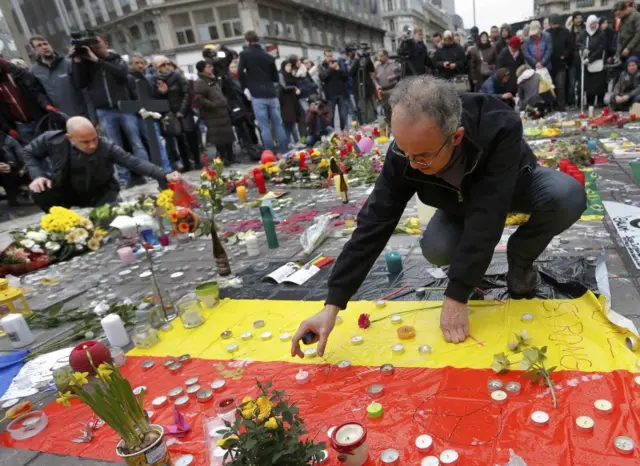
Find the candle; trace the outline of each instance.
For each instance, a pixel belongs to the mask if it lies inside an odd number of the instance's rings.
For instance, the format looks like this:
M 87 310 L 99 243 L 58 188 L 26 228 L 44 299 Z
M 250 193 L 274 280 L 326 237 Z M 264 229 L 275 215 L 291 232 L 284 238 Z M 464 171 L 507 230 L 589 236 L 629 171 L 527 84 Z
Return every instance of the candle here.
M 426 452 L 430 450 L 433 444 L 433 440 L 431 436 L 424 434 L 426 435 L 421 435 L 417 437 L 415 443 L 418 450 L 422 452 Z
M 402 263 L 402 259 L 398 251 L 388 251 L 385 255 L 385 259 L 388 271 L 391 274 L 396 274 L 402 271 L 403 267 Z
M 446 449 L 448 450 L 445 450 L 441 453 L 440 458 L 441 463 L 446 465 L 449 464 L 453 464 L 458 461 L 459 455 L 455 450 L 451 449 Z
M 382 464 L 387 465 L 394 465 L 398 464 L 398 462 L 400 455 L 398 451 L 399 450 L 391 449 L 387 449 L 382 452 L 380 457 L 381 459 Z
M 337 367 L 340 369 L 345 369 L 351 366 L 351 362 L 348 360 L 342 360 L 338 362 Z M 640 375 L 636 378 L 640 379 Z
M 211 390 L 207 389 L 200 389 L 196 394 L 196 398 L 199 403 L 204 403 L 212 399 L 213 397 L 213 393 Z
M 242 340 L 246 341 L 252 339 L 253 335 L 252 332 L 245 332 L 240 335 L 240 336 Z
M 189 309 L 182 314 L 181 318 L 184 328 L 193 328 L 198 326 L 203 323 L 204 319 L 202 317 L 199 309 Z
M 401 322 L 402 324 L 402 317 L 398 315 L 392 315 L 390 318 L 392 324 L 397 325 L 399 325 Z
M 595 424 L 594 420 L 590 417 L 586 416 L 580 416 L 575 420 L 576 425 L 579 429 L 583 431 L 588 431 L 586 432 L 593 430 L 593 428 Z
M 15 313 L 17 314 L 10 314 L 0 319 L 0 326 L 8 336 L 13 348 L 21 348 L 29 345 L 35 341 L 34 337 L 23 315 Z
M 428 456 L 424 458 L 423 459 L 420 464 L 422 466 L 439 466 L 440 464 L 439 458 L 435 456 Z
M 308 167 L 306 163 L 306 153 L 303 152 L 299 154 L 299 169 L 302 170 L 308 169 Z
M 247 253 L 249 257 L 257 257 L 260 253 L 260 248 L 258 240 L 254 234 L 249 236 L 245 237 L 245 244 L 247 249 Z
M 291 333 L 287 332 L 285 332 L 280 335 L 280 340 L 284 342 L 291 340 L 292 336 Z
M 357 346 L 362 344 L 364 342 L 364 338 L 361 336 L 355 336 L 351 338 L 351 342 L 352 344 Z
M 305 371 L 301 369 L 296 375 L 295 379 L 297 384 L 305 384 L 310 381 L 310 377 L 309 372 Z
M 524 322 L 529 322 L 533 320 L 534 318 L 533 314 L 526 313 L 521 315 L 521 321 Z
M 163 247 L 169 246 L 170 243 L 169 236 L 170 235 L 164 234 L 158 236 L 158 240 L 161 246 L 165 246 Z
M 614 438 L 614 447 L 616 451 L 622 454 L 630 454 L 634 451 L 635 447 L 635 442 L 630 438 L 626 436 L 619 436 Z
M 161 407 L 167 403 L 168 398 L 165 396 L 159 396 L 152 401 L 152 405 L 154 408 L 158 408 Z
M 367 407 L 367 415 L 369 418 L 376 419 L 381 418 L 383 414 L 383 407 L 380 403 L 374 402 Z
M 505 386 L 505 390 L 509 393 L 513 395 L 519 395 L 521 391 L 521 384 L 518 382 L 510 382 Z
M 115 314 L 110 314 L 101 319 L 101 324 L 104 331 L 111 346 L 124 347 L 128 345 L 130 341 L 129 336 L 119 315 Z
M 567 159 L 561 159 L 559 163 L 559 170 L 562 172 L 566 172 L 568 167 L 569 167 L 570 161 Z
M 134 261 L 135 257 L 133 251 L 131 247 L 124 247 L 117 250 L 118 255 L 122 263 L 127 264 L 128 264 Z
M 640 376 L 636 376 L 634 379 L 635 388 L 640 388 Z
M 542 426 L 542 425 L 546 425 L 549 421 L 549 414 L 543 411 L 534 411 L 531 415 L 531 419 L 534 424 Z
M 211 388 L 215 389 L 213 390 L 216 391 L 221 391 L 224 387 L 226 383 L 225 381 L 221 379 L 217 379 L 211 383 Z
M 261 339 L 265 341 L 271 339 L 272 337 L 272 333 L 270 332 L 263 332 L 260 336 Z
M 394 371 L 395 370 L 393 365 L 388 363 L 385 363 L 387 364 L 383 364 L 380 368 L 380 371 L 382 376 L 389 376 L 393 375 Z
M 371 397 L 375 398 L 379 397 L 383 394 L 384 388 L 381 384 L 374 384 L 370 386 L 369 386 L 367 390 L 367 392 Z
M 168 393 L 169 397 L 173 399 L 180 397 L 183 393 L 183 389 L 180 387 L 175 387 L 171 389 L 170 389 Z
M 241 202 L 246 202 L 247 200 L 247 196 L 246 187 L 244 186 L 237 186 L 236 189 L 236 194 L 238 198 Z
M 496 403 L 500 404 L 504 404 L 507 400 L 507 394 L 505 391 L 501 390 L 496 390 L 490 393 L 490 395 L 492 400 Z
M 188 386 L 189 386 L 197 384 L 199 380 L 199 377 L 195 376 L 196 377 L 191 377 L 187 379 L 186 378 L 185 385 Z
M 585 176 L 583 172 L 579 171 L 571 174 L 574 178 L 584 186 L 586 182 L 586 180 Z
M 394 344 L 391 349 L 394 354 L 397 355 L 403 354 L 405 350 L 403 345 L 401 344 Z
M 612 412 L 613 410 L 613 405 L 610 401 L 602 399 L 601 399 L 594 401 L 594 406 L 597 411 L 602 414 L 607 414 Z
M 259 168 L 254 168 L 253 171 L 254 180 L 260 194 L 266 194 L 266 186 L 264 177 L 262 173 Z
M 303 351 L 305 358 L 313 358 L 317 356 L 317 352 L 316 348 L 308 348 Z
M 347 466 L 361 466 L 367 461 L 368 457 L 367 432 L 366 428 L 362 424 L 355 422 L 349 422 L 336 428 L 331 435 L 331 446 L 337 451 L 339 455 L 344 455 L 347 459 L 344 464 Z
M 110 350 L 111 357 L 113 362 L 117 367 L 121 367 L 125 364 L 126 360 L 126 356 L 122 348 L 118 347 L 112 347 Z

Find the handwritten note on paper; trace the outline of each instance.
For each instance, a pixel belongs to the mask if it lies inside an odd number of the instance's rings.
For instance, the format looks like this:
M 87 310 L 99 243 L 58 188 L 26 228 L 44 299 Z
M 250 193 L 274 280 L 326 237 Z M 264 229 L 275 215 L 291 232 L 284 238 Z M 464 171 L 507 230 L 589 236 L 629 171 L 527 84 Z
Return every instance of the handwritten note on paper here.
M 640 269 L 640 208 L 616 202 L 604 201 L 603 203 L 616 228 L 617 232 L 626 248 L 634 263 L 636 268 Z

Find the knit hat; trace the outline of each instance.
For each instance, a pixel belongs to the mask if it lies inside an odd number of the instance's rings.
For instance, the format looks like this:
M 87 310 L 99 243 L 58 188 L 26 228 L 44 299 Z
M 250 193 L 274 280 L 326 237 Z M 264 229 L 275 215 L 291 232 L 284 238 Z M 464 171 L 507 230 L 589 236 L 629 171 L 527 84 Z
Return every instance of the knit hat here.
M 560 25 L 562 24 L 560 15 L 554 14 L 549 17 L 549 21 L 550 25 Z
M 516 36 L 514 36 L 509 39 L 508 45 L 513 49 L 519 50 L 520 49 L 522 44 L 521 41 L 520 37 Z

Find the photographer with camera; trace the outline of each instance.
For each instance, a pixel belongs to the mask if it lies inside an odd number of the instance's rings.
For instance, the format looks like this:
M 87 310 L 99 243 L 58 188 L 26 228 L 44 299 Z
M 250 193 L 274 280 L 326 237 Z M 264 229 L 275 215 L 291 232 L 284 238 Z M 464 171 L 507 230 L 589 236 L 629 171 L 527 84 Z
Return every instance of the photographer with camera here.
M 312 95 L 309 99 L 309 109 L 306 114 L 307 135 L 306 140 L 307 147 L 312 147 L 324 136 L 331 134 L 334 130 L 332 123 L 332 119 L 331 110 L 327 102 L 321 99 L 321 97 L 317 95 Z
M 338 109 L 341 130 L 345 129 L 347 121 L 347 112 L 346 99 L 349 99 L 348 88 L 348 83 L 349 75 L 333 57 L 333 52 L 329 49 L 324 51 L 325 59 L 321 66 L 320 77 L 323 84 L 324 95 L 328 102 L 332 121 L 333 121 L 336 106 Z
M 96 112 L 101 131 L 106 138 L 121 147 L 123 146 L 121 134 L 121 129 L 128 139 L 134 154 L 140 161 L 149 161 L 149 157 L 138 129 L 137 115 L 120 112 L 118 108 L 119 101 L 131 100 L 131 94 L 128 84 L 129 68 L 121 56 L 108 50 L 108 44 L 103 37 L 87 31 L 86 35 L 72 34 L 73 38 L 69 53 L 73 58 L 73 78 L 78 89 L 87 89 L 89 98 Z M 119 166 L 118 171 L 121 184 L 131 186 L 145 183 L 144 179 Z
M 370 49 L 368 43 L 361 43 L 357 50 L 349 49 L 348 53 L 352 61 L 350 67 L 349 72 L 353 80 L 354 86 L 354 96 L 356 105 L 356 109 L 359 115 L 358 122 L 366 124 L 375 120 L 376 116 L 375 99 L 375 89 L 372 76 L 375 70 L 373 62 L 371 58 Z
M 426 45 L 423 40 L 423 30 L 419 28 L 414 29 L 411 36 L 411 29 L 407 28 L 405 32 L 405 36 L 400 44 L 398 48 L 398 55 L 404 62 L 402 68 L 402 76 L 423 75 L 428 74 L 433 65 Z
M 373 77 L 379 92 L 387 123 L 390 123 L 391 119 L 391 108 L 389 104 L 389 99 L 392 91 L 399 81 L 402 74 L 402 70 L 400 65 L 394 61 L 390 59 L 387 51 L 384 49 L 378 52 L 378 57 L 379 63 L 375 70 Z

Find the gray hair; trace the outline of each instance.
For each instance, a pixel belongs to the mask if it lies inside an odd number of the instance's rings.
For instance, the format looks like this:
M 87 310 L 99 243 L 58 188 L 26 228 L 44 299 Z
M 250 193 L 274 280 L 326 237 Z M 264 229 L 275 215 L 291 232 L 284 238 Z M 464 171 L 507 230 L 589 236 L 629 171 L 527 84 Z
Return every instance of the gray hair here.
M 459 95 L 454 85 L 450 82 L 427 75 L 406 77 L 394 88 L 390 100 L 392 110 L 399 106 L 409 118 L 414 119 L 425 116 L 433 120 L 441 131 L 446 135 L 454 134 L 461 122 L 462 105 Z

